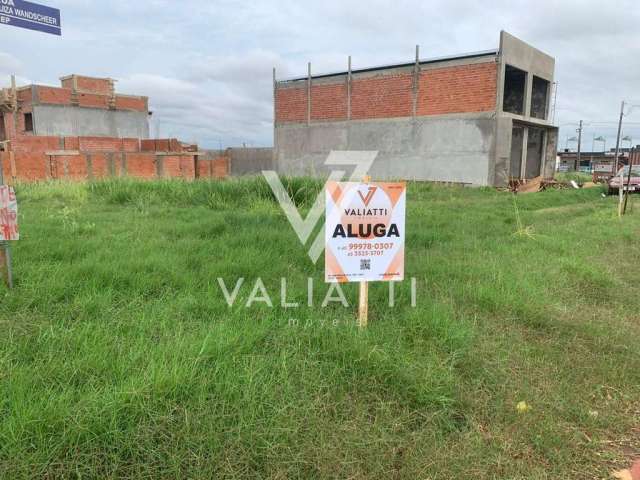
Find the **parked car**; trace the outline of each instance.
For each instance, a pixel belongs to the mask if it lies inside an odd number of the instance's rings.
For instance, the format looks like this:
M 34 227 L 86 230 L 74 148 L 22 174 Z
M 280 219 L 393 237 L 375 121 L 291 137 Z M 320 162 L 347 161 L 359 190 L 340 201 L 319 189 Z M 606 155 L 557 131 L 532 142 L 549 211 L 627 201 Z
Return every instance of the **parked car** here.
M 608 181 L 608 186 L 609 194 L 617 194 L 619 191 L 622 183 L 624 192 L 628 189 L 631 192 L 640 192 L 640 165 L 633 165 L 631 168 L 631 176 L 629 180 L 629 166 L 624 167 L 618 171 L 617 175 L 612 178 Z M 621 182 L 621 175 L 623 179 Z

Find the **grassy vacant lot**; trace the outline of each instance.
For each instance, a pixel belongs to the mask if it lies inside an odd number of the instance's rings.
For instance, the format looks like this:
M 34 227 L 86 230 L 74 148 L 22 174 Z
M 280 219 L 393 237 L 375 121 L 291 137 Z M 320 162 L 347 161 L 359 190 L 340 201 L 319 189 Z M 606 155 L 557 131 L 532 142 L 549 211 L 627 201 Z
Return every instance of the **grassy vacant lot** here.
M 23 239 L 14 245 L 16 290 L 0 293 L 0 478 L 242 478 L 579 479 L 606 478 L 640 452 L 640 368 L 639 211 L 618 220 L 613 198 L 603 199 L 599 189 L 555 191 L 517 196 L 491 190 L 409 185 L 407 275 L 418 278 L 418 308 L 411 308 L 408 284 L 397 286 L 396 308 L 389 309 L 385 285 L 371 287 L 371 327 L 362 333 L 355 326 L 355 286 L 345 288 L 352 308 L 318 306 L 326 292 L 321 264 L 314 266 L 261 179 L 220 183 L 112 182 L 83 185 L 54 184 L 18 187 Z M 316 307 L 288 310 L 279 306 L 280 277 L 289 279 L 288 301 L 306 302 L 307 276 L 316 279 Z M 243 307 L 258 276 L 263 278 L 276 306 Z M 310 205 L 321 185 L 306 179 L 288 182 L 300 205 Z M 222 276 L 231 290 L 239 276 L 247 279 L 233 308 L 228 307 L 216 280 Z M 524 401 L 531 408 L 518 412 L 517 404 Z

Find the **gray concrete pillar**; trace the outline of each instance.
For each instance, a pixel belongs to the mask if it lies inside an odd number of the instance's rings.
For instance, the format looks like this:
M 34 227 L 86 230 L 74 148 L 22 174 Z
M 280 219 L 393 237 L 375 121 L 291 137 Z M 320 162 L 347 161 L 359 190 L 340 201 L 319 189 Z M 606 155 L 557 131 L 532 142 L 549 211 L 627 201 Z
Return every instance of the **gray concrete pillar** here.
M 156 169 L 156 174 L 157 178 L 162 178 L 164 175 L 164 157 L 160 156 L 161 155 L 156 155 L 155 157 Z
M 114 153 L 109 153 L 107 154 L 108 172 L 110 177 L 115 177 L 116 175 L 115 161 L 114 157 Z
M 89 180 L 93 180 L 94 178 L 93 166 L 92 161 L 92 156 L 90 153 L 86 153 L 88 154 L 85 154 L 85 159 L 87 172 L 87 176 Z
M 348 58 L 348 64 L 347 87 L 347 119 L 350 120 L 352 115 L 351 109 L 352 101 L 351 97 L 352 93 L 352 58 L 350 55 Z

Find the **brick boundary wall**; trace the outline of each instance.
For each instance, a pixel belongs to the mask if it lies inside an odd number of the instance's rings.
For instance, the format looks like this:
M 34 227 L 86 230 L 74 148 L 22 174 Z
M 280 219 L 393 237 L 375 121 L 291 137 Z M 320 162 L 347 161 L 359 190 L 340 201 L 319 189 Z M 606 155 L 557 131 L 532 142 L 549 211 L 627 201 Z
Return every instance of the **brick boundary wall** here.
M 354 77 L 351 81 L 351 94 L 349 98 L 348 76 L 342 76 L 333 81 L 311 81 L 311 94 L 309 99 L 307 81 L 303 80 L 277 85 L 275 95 L 276 121 L 280 123 L 302 123 L 307 121 L 309 106 L 311 121 L 361 120 L 368 119 L 410 117 L 414 115 L 414 98 L 415 102 L 415 115 L 420 116 L 494 111 L 496 107 L 497 85 L 497 64 L 493 61 L 425 69 L 417 73 L 385 73 L 363 78 Z M 349 99 L 351 108 L 351 118 L 349 118 Z
M 217 156 L 210 158 L 197 155 L 197 146 L 190 146 L 186 149 L 175 139 L 144 140 L 97 137 L 53 137 L 23 136 L 7 151 L 0 152 L 0 166 L 3 170 L 6 183 L 21 182 L 32 182 L 53 180 L 84 181 L 105 178 L 128 177 L 152 180 L 162 178 L 174 178 L 188 180 L 194 180 L 200 178 L 223 179 L 229 176 L 230 166 L 229 151 L 221 152 Z

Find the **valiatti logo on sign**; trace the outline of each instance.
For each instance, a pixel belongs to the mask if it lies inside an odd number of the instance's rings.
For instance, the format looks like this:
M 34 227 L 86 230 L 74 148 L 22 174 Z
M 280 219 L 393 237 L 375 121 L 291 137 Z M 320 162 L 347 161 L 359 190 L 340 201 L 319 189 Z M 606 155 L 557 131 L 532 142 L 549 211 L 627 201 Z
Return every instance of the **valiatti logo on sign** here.
M 366 196 L 363 196 L 362 192 L 358 191 L 358 194 L 366 207 L 368 207 L 375 194 L 377 190 L 377 187 L 369 187 L 369 191 Z

